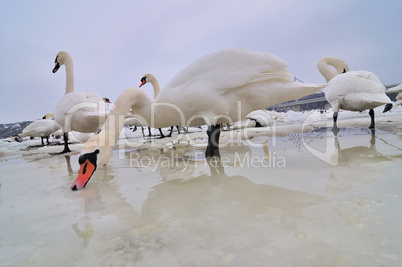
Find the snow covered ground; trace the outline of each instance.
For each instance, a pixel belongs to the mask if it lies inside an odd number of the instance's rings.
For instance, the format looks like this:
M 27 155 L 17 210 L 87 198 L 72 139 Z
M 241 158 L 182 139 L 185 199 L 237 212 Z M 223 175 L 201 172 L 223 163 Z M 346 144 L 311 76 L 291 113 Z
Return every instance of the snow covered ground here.
M 77 176 L 79 151 L 82 143 L 71 144 L 72 153 L 51 157 L 50 152 L 62 151 L 60 140 L 50 140 L 56 145 L 40 148 L 40 138 L 19 143 L 9 139 L 0 140 L 0 262 L 5 266 L 273 266 L 397 266 L 401 260 L 402 239 L 401 228 L 402 215 L 401 200 L 402 187 L 400 180 L 402 153 L 402 107 L 397 107 L 389 113 L 382 113 L 381 108 L 376 110 L 376 131 L 372 132 L 367 128 L 370 122 L 368 112 L 340 112 L 338 120 L 340 130 L 336 138 L 332 132 L 332 113 L 306 112 L 287 112 L 285 118 L 266 127 L 223 131 L 221 138 L 221 161 L 207 162 L 204 157 L 207 136 L 204 129 L 190 128 L 189 133 L 162 139 L 143 137 L 140 130 L 133 132 L 128 128 L 123 129 L 120 140 L 107 166 L 97 170 L 85 189 L 74 192 L 68 188 Z

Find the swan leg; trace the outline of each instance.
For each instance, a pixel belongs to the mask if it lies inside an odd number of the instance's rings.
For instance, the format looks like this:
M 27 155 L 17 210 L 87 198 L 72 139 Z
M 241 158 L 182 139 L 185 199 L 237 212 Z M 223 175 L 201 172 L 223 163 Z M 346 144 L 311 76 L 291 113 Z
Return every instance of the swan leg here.
M 333 117 L 333 126 L 332 130 L 334 134 L 334 136 L 335 134 L 336 136 L 339 131 L 337 124 L 338 112 L 336 112 L 338 111 L 334 112 Z
M 45 137 L 47 141 L 47 146 L 49 146 L 49 135 Z
M 56 153 L 49 153 L 52 155 L 58 155 L 66 153 L 71 152 L 71 151 L 68 146 L 68 132 L 65 132 L 63 135 L 64 143 L 64 147 L 63 151 Z
M 160 133 L 160 138 L 165 138 L 166 137 L 163 133 L 161 129 L 162 128 L 158 128 L 158 129 Z
M 208 127 L 207 131 L 208 139 L 208 143 L 207 148 L 205 153 L 205 157 L 207 158 L 211 158 L 215 156 L 220 157 L 219 148 L 219 143 L 220 133 L 221 131 L 220 124 L 216 124 L 218 125 L 212 125 Z
M 171 137 L 172 135 L 173 130 L 173 126 L 171 126 L 169 135 L 167 135 L 167 137 Z
M 370 109 L 369 114 L 371 118 L 371 123 L 369 127 L 369 129 L 375 129 L 375 125 L 374 114 L 374 110 L 372 109 Z
M 43 147 L 44 145 L 44 138 L 45 137 L 41 136 L 41 143 Z
M 152 128 L 148 127 L 149 134 L 148 135 L 150 138 L 152 136 L 151 129 Z

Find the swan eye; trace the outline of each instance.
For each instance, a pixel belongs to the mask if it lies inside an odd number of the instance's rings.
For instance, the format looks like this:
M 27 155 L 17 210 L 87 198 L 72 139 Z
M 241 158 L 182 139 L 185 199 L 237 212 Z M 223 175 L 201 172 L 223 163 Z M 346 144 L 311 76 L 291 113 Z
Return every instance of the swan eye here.
M 141 82 L 144 83 L 146 83 L 146 78 L 148 77 L 144 76 L 145 77 L 141 78 Z

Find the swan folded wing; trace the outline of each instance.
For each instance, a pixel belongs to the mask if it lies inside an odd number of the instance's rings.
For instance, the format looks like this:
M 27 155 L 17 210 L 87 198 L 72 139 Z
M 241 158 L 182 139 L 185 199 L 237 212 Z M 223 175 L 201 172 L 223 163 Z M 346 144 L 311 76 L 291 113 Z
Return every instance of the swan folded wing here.
M 384 86 L 380 80 L 375 74 L 365 71 L 352 71 L 347 73 L 338 75 L 333 78 L 329 83 L 329 85 L 326 89 L 326 91 L 334 91 L 331 93 L 338 95 L 344 95 L 352 93 L 369 93 L 374 94 L 378 93 L 383 94 L 385 90 Z
M 374 74 L 370 72 L 366 71 L 356 71 L 358 74 L 356 76 L 370 81 L 376 83 L 378 83 L 382 85 L 382 83 L 380 79 Z
M 107 111 L 103 109 L 91 108 L 83 108 L 83 116 L 87 117 L 86 118 L 91 120 L 104 119 L 108 116 L 108 112 Z
M 51 120 L 36 120 L 22 130 L 22 134 L 20 134 L 21 137 L 28 136 L 38 137 L 45 136 L 49 135 L 55 132 L 61 128 L 55 121 Z

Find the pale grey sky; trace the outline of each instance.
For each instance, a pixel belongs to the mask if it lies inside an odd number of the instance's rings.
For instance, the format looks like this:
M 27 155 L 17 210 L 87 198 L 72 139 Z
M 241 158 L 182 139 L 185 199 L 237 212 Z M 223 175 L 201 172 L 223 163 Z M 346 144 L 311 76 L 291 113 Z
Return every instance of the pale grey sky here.
M 335 1 L 315 0 L 296 1 L 286 0 L 249 0 L 245 1 L 225 0 L 190 1 L 186 0 L 154 1 L 75 1 L 32 1 L 2 1 L 0 9 L 0 86 L 2 94 L 0 101 L 0 123 L 16 122 L 41 118 L 45 113 L 53 112 L 55 106 L 65 91 L 65 71 L 63 66 L 55 75 L 51 72 L 56 54 L 63 49 L 73 56 L 75 76 L 75 90 L 93 92 L 109 97 L 113 101 L 127 87 L 138 87 L 143 74 L 151 72 L 159 79 L 162 87 L 180 70 L 199 57 L 224 48 L 236 47 L 273 53 L 288 62 L 290 72 L 304 82 L 321 83 L 326 82 L 316 68 L 317 59 L 326 56 L 340 57 L 348 63 L 351 70 L 371 70 L 386 84 L 402 83 L 402 36 L 400 28 L 402 24 L 402 2 L 387 0 L 339 0 Z M 153 96 L 152 86 L 145 86 L 146 92 Z

